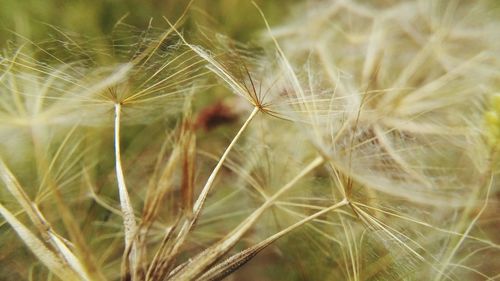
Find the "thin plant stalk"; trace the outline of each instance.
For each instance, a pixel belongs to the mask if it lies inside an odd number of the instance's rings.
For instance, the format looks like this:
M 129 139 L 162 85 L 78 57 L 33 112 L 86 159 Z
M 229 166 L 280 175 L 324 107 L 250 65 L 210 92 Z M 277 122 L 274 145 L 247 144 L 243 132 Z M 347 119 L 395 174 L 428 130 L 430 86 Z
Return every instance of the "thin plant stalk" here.
M 277 192 L 267 200 L 241 223 L 221 240 L 192 259 L 190 266 L 180 270 L 179 272 L 172 276 L 170 280 L 189 280 L 194 278 L 200 274 L 206 267 L 213 263 L 232 248 L 255 223 L 258 219 L 276 200 L 280 196 L 290 189 L 302 178 L 323 163 L 324 163 L 324 159 L 322 156 L 318 156 L 290 181 L 286 184 Z
M 125 243 L 125 249 L 129 249 L 131 250 L 129 259 L 132 273 L 132 279 L 134 280 L 136 264 L 137 262 L 136 258 L 137 250 L 134 241 L 137 231 L 137 227 L 134 212 L 126 186 L 121 162 L 120 141 L 120 126 L 121 104 L 117 103 L 115 105 L 115 117 L 114 136 L 115 158 L 115 164 L 118 188 L 119 192 L 120 202 L 124 225 Z
M 216 166 L 213 170 L 201 192 L 193 207 L 193 213 L 195 217 L 198 215 L 202 208 L 208 194 L 208 193 L 212 187 L 213 183 L 230 151 L 231 151 L 233 147 L 242 134 L 245 129 L 247 128 L 251 121 L 253 119 L 260 109 L 257 107 L 255 107 L 249 116 L 236 135 L 228 146 L 218 162 Z
M 53 229 L 51 225 L 44 217 L 36 205 L 32 202 L 10 170 L 8 168 L 1 158 L 0 161 L 0 176 L 4 182 L 8 190 L 22 207 L 41 234 L 44 240 L 48 242 L 55 250 L 62 262 L 68 265 L 84 280 L 92 280 L 89 275 L 84 265 L 78 258 L 67 246 L 62 240 L 60 236 Z M 26 239 L 19 233 L 20 237 L 26 242 Z
M 164 263 L 169 264 L 172 258 L 175 256 L 187 237 L 187 235 L 192 228 L 196 222 L 201 211 L 208 194 L 212 187 L 216 177 L 233 147 L 261 108 L 255 107 L 247 119 L 234 137 L 230 144 L 229 144 L 208 178 L 201 192 L 193 206 L 192 212 L 192 216 L 185 221 L 180 230 L 176 238 L 174 243 L 169 250 L 169 255 L 168 260 Z
M 198 281 L 217 280 L 221 280 L 238 269 L 260 252 L 275 241 L 299 227 L 325 214 L 348 204 L 348 200 L 344 199 L 338 203 L 324 209 L 304 218 L 301 220 L 270 236 L 262 241 L 247 249 L 234 255 L 213 267 L 196 280 Z
M 0 213 L 23 241 L 26 245 L 33 253 L 50 271 L 63 280 L 79 280 L 78 276 L 68 265 L 68 264 L 52 251 L 37 237 L 25 226 L 17 219 L 15 215 L 11 213 L 0 203 Z
M 200 213 L 203 207 L 203 205 L 212 187 L 216 177 L 233 147 L 241 136 L 259 110 L 256 106 L 247 119 L 226 149 L 223 154 L 220 158 L 217 164 L 212 171 L 203 188 L 201 192 L 193 206 L 193 218 L 189 226 L 185 224 L 182 228 L 181 232 L 190 230 Z

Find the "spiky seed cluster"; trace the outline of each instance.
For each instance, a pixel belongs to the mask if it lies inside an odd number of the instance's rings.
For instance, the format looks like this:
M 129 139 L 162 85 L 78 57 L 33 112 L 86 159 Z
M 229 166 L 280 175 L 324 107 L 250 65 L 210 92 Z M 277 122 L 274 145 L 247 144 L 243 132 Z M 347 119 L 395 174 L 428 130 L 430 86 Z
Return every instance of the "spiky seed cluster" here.
M 306 62 L 307 66 L 300 80 L 303 89 L 311 89 L 309 102 L 302 104 L 314 126 L 304 126 L 308 134 L 328 163 L 340 194 L 350 199 L 352 211 L 361 226 L 348 219 L 340 218 L 341 227 L 327 232 L 337 239 L 340 232 L 345 235 L 339 245 L 330 247 L 330 252 L 343 252 L 342 256 L 331 263 L 344 269 L 343 273 L 330 273 L 338 279 L 358 280 L 365 278 L 397 279 L 403 276 L 419 279 L 432 277 L 436 280 L 454 279 L 463 274 L 495 276 L 496 272 L 491 265 L 472 267 L 480 255 L 464 257 L 470 242 L 440 230 L 454 229 L 454 233 L 472 233 L 478 217 L 468 220 L 475 208 L 484 209 L 487 204 L 477 200 L 482 197 L 496 208 L 489 191 L 492 187 L 492 163 L 480 166 L 473 164 L 497 157 L 475 146 L 481 147 L 481 100 L 497 90 L 496 75 L 498 47 L 490 39 L 498 35 L 498 22 L 492 18 L 483 25 L 477 23 L 478 16 L 489 17 L 484 3 L 462 3 L 446 1 L 436 5 L 431 1 L 390 2 L 324 1 L 306 10 L 287 24 L 272 31 L 289 61 Z M 424 239 L 422 226 L 430 224 L 439 230 Z M 460 213 L 458 220 L 451 219 L 450 214 Z M 495 114 L 487 113 L 491 122 L 495 122 Z M 394 246 L 400 247 L 394 254 L 389 249 Z M 463 264 L 456 265 L 454 260 L 461 260 Z M 365 226 L 373 231 L 367 234 Z M 449 244 L 441 241 L 452 239 Z

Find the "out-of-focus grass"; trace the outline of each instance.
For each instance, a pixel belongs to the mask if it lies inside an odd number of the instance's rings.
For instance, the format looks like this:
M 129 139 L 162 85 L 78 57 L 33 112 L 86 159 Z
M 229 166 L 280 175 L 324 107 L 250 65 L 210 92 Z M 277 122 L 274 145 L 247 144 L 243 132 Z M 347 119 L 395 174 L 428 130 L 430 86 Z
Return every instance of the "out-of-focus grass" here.
M 174 20 L 182 13 L 188 1 L 184 0 L 162 1 L 137 1 L 132 0 L 116 1 L 107 0 L 71 1 L 52 0 L 44 1 L 28 0 L 24 1 L 8 0 L 0 0 L 0 39 L 0 47 L 4 46 L 8 38 L 14 39 L 13 32 L 23 35 L 34 41 L 46 40 L 53 30 L 47 25 L 53 25 L 61 29 L 92 37 L 97 37 L 108 34 L 119 19 L 127 15 L 126 22 L 140 28 L 147 27 L 151 18 L 155 26 L 166 26 L 162 16 Z M 188 20 L 190 24 L 197 24 L 215 28 L 219 31 L 235 39 L 246 41 L 250 39 L 255 32 L 263 27 L 263 23 L 251 1 L 215 0 L 196 0 L 193 4 L 192 12 Z M 265 11 L 269 21 L 273 23 L 277 22 L 289 13 L 289 9 L 299 0 L 287 0 L 273 1 L 257 0 L 256 3 Z

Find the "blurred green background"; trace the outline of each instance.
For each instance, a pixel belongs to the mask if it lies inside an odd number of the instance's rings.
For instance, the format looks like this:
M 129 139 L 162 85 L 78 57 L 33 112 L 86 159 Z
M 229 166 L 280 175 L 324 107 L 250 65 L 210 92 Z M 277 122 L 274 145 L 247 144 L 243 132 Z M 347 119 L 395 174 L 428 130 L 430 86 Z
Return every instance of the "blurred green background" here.
M 50 34 L 54 32 L 50 25 L 72 32 L 89 37 L 99 37 L 110 33 L 115 23 L 123 16 L 127 15 L 125 22 L 140 28 L 147 27 L 151 18 L 155 27 L 162 27 L 166 26 L 163 16 L 175 21 L 184 10 L 189 1 L 185 0 L 156 0 L 150 1 L 128 0 L 88 0 L 84 1 L 74 0 L 0 0 L 0 48 L 10 41 L 20 40 L 16 33 L 37 42 L 50 39 Z M 258 31 L 265 27 L 262 19 L 250 0 L 194 0 L 185 27 L 196 25 L 211 28 L 238 40 L 247 41 Z M 288 15 L 291 7 L 300 0 L 280 0 L 276 1 L 256 0 L 256 2 L 263 10 L 270 23 L 276 23 Z

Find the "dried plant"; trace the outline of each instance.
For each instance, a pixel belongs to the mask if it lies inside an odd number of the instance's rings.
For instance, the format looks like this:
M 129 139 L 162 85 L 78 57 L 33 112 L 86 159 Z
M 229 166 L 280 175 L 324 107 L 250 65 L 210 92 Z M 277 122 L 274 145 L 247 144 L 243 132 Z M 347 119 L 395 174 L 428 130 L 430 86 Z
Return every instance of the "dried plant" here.
M 497 185 L 499 131 L 498 76 L 500 63 L 498 55 L 499 22 L 488 10 L 489 2 L 375 1 L 368 3 L 342 0 L 304 3 L 298 15 L 279 27 L 271 27 L 257 4 L 255 12 L 266 26 L 258 49 L 203 30 L 181 29 L 191 4 L 174 24 L 165 18 L 168 28 L 137 30 L 121 21 L 117 23 L 110 38 L 87 39 L 53 27 L 57 40 L 39 43 L 31 42 L 4 51 L 0 58 L 0 153 L 2 250 L 0 276 L 5 279 L 64 280 L 301 280 L 491 280 L 499 279 L 500 253 L 497 217 L 499 191 Z M 226 89 L 224 101 L 210 99 Z M 272 267 L 274 272 L 269 274 L 259 269 Z

